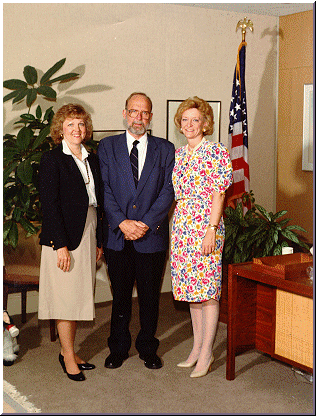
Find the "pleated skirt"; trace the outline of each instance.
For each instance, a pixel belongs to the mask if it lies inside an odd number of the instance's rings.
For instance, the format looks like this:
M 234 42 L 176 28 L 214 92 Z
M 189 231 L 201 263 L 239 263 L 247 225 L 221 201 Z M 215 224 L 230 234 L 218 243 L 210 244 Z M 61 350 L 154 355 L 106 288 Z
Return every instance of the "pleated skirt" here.
M 42 245 L 39 285 L 39 296 L 38 319 L 83 320 L 93 320 L 95 317 L 94 296 L 95 292 L 96 270 L 96 233 L 97 219 L 96 208 L 89 206 L 85 226 L 82 238 L 79 246 L 75 250 L 70 251 L 71 263 L 69 272 L 64 272 L 57 267 L 57 252 L 51 247 Z

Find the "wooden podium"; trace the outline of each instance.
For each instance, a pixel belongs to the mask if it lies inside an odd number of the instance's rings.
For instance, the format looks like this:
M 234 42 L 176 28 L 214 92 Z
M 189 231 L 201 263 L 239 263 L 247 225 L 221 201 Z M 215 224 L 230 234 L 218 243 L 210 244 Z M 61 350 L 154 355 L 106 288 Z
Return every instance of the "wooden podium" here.
M 230 264 L 228 274 L 228 308 L 226 380 L 233 380 L 235 376 L 235 356 L 251 349 L 256 349 L 273 357 L 308 372 L 313 372 L 313 280 L 306 274 L 306 268 L 313 265 L 312 255 L 300 253 L 279 256 L 273 256 L 256 259 L 252 262 L 237 264 Z

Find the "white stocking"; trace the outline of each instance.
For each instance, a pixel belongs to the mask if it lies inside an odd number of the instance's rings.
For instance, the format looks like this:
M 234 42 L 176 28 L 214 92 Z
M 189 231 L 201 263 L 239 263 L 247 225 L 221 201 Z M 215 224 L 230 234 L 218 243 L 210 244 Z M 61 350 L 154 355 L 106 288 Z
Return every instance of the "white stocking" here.
M 190 311 L 194 338 L 193 347 L 191 352 L 187 360 L 186 359 L 187 363 L 189 363 L 196 362 L 200 354 L 200 352 L 202 345 L 202 326 L 203 322 L 202 315 L 202 304 L 200 303 L 190 303 Z
M 212 355 L 213 345 L 215 339 L 217 328 L 219 313 L 219 302 L 212 299 L 201 303 L 202 309 L 202 325 L 203 339 L 199 357 L 197 364 L 194 371 L 201 371 L 207 366 L 210 361 Z

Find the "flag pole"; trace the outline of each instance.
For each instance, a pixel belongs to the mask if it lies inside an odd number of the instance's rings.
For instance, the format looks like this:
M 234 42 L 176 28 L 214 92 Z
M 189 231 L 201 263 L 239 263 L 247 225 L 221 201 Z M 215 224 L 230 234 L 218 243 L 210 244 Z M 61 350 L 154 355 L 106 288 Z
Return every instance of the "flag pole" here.
M 236 29 L 236 33 L 239 27 L 242 31 L 242 42 L 245 42 L 246 29 L 249 28 L 251 32 L 252 30 L 253 32 L 253 22 L 245 17 L 244 19 L 239 21 L 237 24 Z

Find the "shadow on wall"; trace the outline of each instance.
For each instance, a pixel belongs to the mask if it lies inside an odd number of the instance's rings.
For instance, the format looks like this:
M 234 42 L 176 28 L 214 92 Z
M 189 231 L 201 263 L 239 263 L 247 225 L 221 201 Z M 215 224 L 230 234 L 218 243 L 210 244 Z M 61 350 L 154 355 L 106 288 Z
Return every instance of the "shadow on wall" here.
M 261 199 L 260 195 L 264 192 L 264 185 L 258 189 L 253 189 L 257 200 L 256 202 L 273 210 L 275 206 L 275 176 L 276 166 L 273 157 L 276 153 L 276 100 L 273 105 L 267 105 L 267 102 L 273 101 L 272 96 L 276 96 L 276 79 L 275 79 L 277 60 L 277 42 L 278 36 L 282 36 L 276 26 L 272 29 L 267 28 L 262 32 L 261 37 L 270 36 L 271 42 L 271 48 L 267 56 L 262 78 L 260 84 L 257 109 L 255 114 L 253 126 L 248 126 L 249 142 L 249 148 L 250 184 L 255 177 L 254 183 L 262 184 L 262 178 L 266 177 L 266 179 L 273 182 L 273 184 L 269 183 L 269 188 L 273 193 L 272 200 L 265 201 Z M 273 120 L 274 127 L 273 132 L 273 142 L 274 148 L 270 161 L 267 153 L 267 142 L 271 142 L 271 123 L 267 123 L 266 120 Z M 265 172 L 270 169 L 269 176 L 265 176 Z M 246 93 L 248 102 L 252 98 Z M 247 62 L 246 64 L 246 84 L 247 82 Z M 266 157 L 260 157 L 257 155 L 266 155 Z M 251 168 L 256 165 L 256 169 Z M 253 64 L 249 61 L 248 65 Z M 269 145 L 268 149 L 272 149 Z
M 85 72 L 86 65 L 81 65 L 68 72 L 78 73 L 79 77 L 73 80 L 65 82 L 60 82 L 57 87 L 58 93 L 57 103 L 54 101 L 38 96 L 37 101 L 37 105 L 40 105 L 44 113 L 48 108 L 54 106 L 56 110 L 62 106 L 69 103 L 74 103 L 82 105 L 91 115 L 94 113 L 94 109 L 82 99 L 83 94 L 99 93 L 113 89 L 113 87 L 103 84 L 87 85 L 87 86 L 75 89 L 71 89 L 81 79 Z M 7 109 L 4 107 L 3 114 L 3 127 L 4 133 L 9 132 L 14 134 L 14 133 L 18 128 L 15 123 L 20 120 L 20 115 L 10 121 L 5 125 Z M 26 100 L 22 100 L 21 102 L 14 105 L 14 109 L 10 109 L 9 112 L 26 113 L 28 112 L 28 108 L 26 105 Z M 44 75 L 43 71 L 36 68 L 39 75 L 39 79 Z
M 296 224 L 302 227 L 307 231 L 306 233 L 297 231 L 301 239 L 309 245 L 313 245 L 313 211 L 314 207 L 313 196 L 313 191 L 308 188 L 308 183 L 306 180 L 306 175 L 312 175 L 312 172 L 304 171 L 302 169 L 302 149 L 298 154 L 295 165 L 294 172 L 291 172 L 291 178 L 295 178 L 295 187 L 291 186 L 291 194 L 286 190 L 284 190 L 287 184 L 283 182 L 282 185 L 283 190 L 279 188 L 277 197 L 278 203 L 278 210 L 286 210 L 289 212 L 284 216 L 291 219 L 290 224 Z M 300 251 L 299 246 L 298 247 L 298 251 Z

